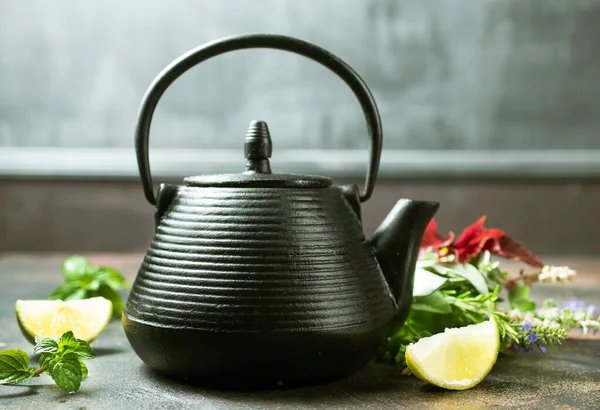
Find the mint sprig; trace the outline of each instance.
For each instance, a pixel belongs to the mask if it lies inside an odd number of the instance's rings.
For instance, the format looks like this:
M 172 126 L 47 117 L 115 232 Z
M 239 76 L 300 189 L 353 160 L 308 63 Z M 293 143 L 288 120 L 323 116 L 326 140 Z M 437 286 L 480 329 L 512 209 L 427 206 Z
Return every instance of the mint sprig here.
M 31 368 L 28 355 L 20 349 L 8 349 L 0 352 L 0 384 L 13 384 L 22 383 L 47 372 L 61 389 L 68 393 L 74 393 L 79 390 L 82 382 L 88 375 L 87 365 L 82 361 L 95 358 L 95 353 L 87 342 L 75 338 L 72 332 L 68 331 L 59 338 L 55 339 L 39 337 L 35 338 L 34 354 L 40 354 L 39 369 Z
M 120 317 L 123 311 L 124 303 L 118 291 L 122 289 L 130 289 L 130 285 L 126 281 L 121 273 L 115 269 L 109 267 L 92 265 L 84 256 L 74 255 L 66 259 L 62 265 L 62 274 L 66 282 L 52 291 L 47 299 L 73 300 L 76 299 L 86 299 L 99 296 L 103 297 L 111 301 L 113 305 L 113 316 Z

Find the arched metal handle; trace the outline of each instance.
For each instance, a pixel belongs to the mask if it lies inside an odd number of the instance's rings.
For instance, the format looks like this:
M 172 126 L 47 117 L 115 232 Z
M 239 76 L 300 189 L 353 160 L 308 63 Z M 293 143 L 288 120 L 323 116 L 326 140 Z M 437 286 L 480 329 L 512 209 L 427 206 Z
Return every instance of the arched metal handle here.
M 355 71 L 343 61 L 329 52 L 311 43 L 295 38 L 281 35 L 269 34 L 243 34 L 223 38 L 203 44 L 180 56 L 159 73 L 148 88 L 142 100 L 138 113 L 138 117 L 135 132 L 135 144 L 139 171 L 143 186 L 145 196 L 150 204 L 156 205 L 156 198 L 153 188 L 148 153 L 149 132 L 153 114 L 162 95 L 177 78 L 194 66 L 213 57 L 230 51 L 253 48 L 266 48 L 277 49 L 291 52 L 304 56 L 317 62 L 328 68 L 336 74 L 352 89 L 360 104 L 366 119 L 368 132 L 371 138 L 369 150 L 370 158 L 364 190 L 360 197 L 362 203 L 371 197 L 378 172 L 382 145 L 382 127 L 379 112 L 371 92 L 365 83 Z

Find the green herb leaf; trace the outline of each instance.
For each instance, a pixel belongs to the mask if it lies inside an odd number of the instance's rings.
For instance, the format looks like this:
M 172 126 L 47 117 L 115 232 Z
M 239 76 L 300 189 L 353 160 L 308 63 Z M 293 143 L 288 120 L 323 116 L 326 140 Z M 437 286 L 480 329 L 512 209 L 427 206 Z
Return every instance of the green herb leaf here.
M 122 315 L 124 304 L 118 290 L 123 289 L 130 289 L 130 286 L 120 272 L 110 267 L 102 266 L 94 266 L 87 261 L 84 257 L 77 255 L 73 255 L 65 260 L 63 264 L 63 272 L 66 282 L 54 290 L 48 297 L 48 299 L 71 300 L 93 298 L 91 297 L 101 296 L 111 301 L 113 305 L 113 317 L 119 317 Z
M 515 287 L 509 291 L 509 300 L 511 303 L 515 302 L 519 300 L 528 300 L 529 298 L 529 290 L 530 290 L 528 286 L 517 286 Z
M 66 301 L 69 300 L 75 300 L 86 299 L 88 295 L 88 293 L 86 289 L 81 288 L 79 289 L 78 289 L 74 292 L 64 298 L 62 299 Z
M 88 369 L 84 362 L 80 360 L 79 362 L 81 367 L 82 380 L 83 380 L 87 379 L 88 375 Z
M 452 313 L 452 308 L 451 306 L 442 293 L 439 290 L 434 292 L 427 296 L 421 298 L 417 298 L 413 304 L 411 309 L 418 311 L 423 311 L 441 314 L 448 314 Z
M 102 283 L 106 284 L 114 290 L 125 289 L 129 289 L 130 287 L 121 273 L 115 269 L 108 267 L 101 266 L 98 270 L 97 279 Z
M 80 359 L 91 359 L 96 357 L 95 353 L 86 341 L 79 339 L 75 338 L 72 331 L 67 331 L 69 332 L 64 333 L 58 341 L 58 350 L 63 354 L 69 353 L 73 353 Z
M 490 293 L 487 282 L 482 274 L 474 265 L 468 264 L 463 264 L 459 266 L 463 269 L 459 269 L 460 274 L 471 283 L 476 290 L 482 295 L 486 295 Z
M 87 259 L 82 256 L 76 255 L 72 255 L 65 260 L 62 265 L 62 271 L 64 278 L 68 281 L 75 281 L 81 279 L 88 271 L 91 267 Z
M 30 361 L 28 356 L 24 351 L 17 349 L 7 349 L 7 350 L 0 352 L 0 384 L 14 384 L 23 382 L 35 377 L 35 371 L 33 368 L 29 368 Z
M 59 353 L 59 348 L 58 344 L 56 340 L 50 338 L 40 337 L 36 336 L 35 339 L 34 354 L 46 353 L 55 354 Z
M 530 300 L 524 300 L 516 302 L 515 307 L 519 309 L 522 312 L 527 312 L 534 311 L 536 308 L 536 303 Z
M 107 285 L 102 284 L 96 293 L 97 296 L 101 296 L 111 301 L 113 310 L 113 316 L 117 317 L 121 317 L 123 311 L 124 305 L 120 295 L 116 290 Z
M 96 355 L 92 348 L 90 347 L 88 343 L 84 341 L 80 341 L 80 343 L 74 351 L 73 349 L 73 353 L 77 355 L 79 359 L 92 359 L 96 357 Z
M 75 393 L 80 387 L 83 377 L 81 362 L 75 353 L 66 353 L 58 360 L 49 362 L 48 371 L 51 376 L 57 385 L 67 393 Z
M 93 279 L 89 281 L 89 282 L 86 286 L 86 288 L 88 292 L 93 291 L 97 291 L 102 284 L 100 280 L 96 279 Z
M 47 299 L 52 300 L 64 300 L 82 298 L 78 296 L 82 289 L 79 282 L 67 282 L 53 290 L 50 294 Z
M 58 343 L 59 350 L 62 352 L 71 351 L 75 350 L 79 345 L 80 341 L 74 337 L 73 331 L 67 331 L 59 338 Z
M 491 253 L 488 251 L 484 251 L 481 255 L 478 265 L 483 266 L 487 266 L 492 264 L 491 259 Z
M 47 366 L 45 367 L 49 367 L 51 361 L 53 361 L 56 356 L 55 354 L 51 353 L 42 353 L 39 360 L 39 365 L 42 367 Z
M 424 297 L 431 294 L 439 289 L 447 283 L 447 279 L 431 272 L 421 267 L 417 267 L 415 274 L 414 284 L 413 291 L 413 297 Z
M 514 309 L 517 308 L 522 312 L 526 312 L 535 310 L 536 306 L 533 301 L 529 300 L 530 290 L 529 286 L 520 285 L 508 291 L 510 307 Z
M 439 273 L 452 276 L 456 275 L 465 279 L 474 287 L 477 292 L 483 295 L 489 294 L 489 290 L 487 282 L 481 272 L 474 266 L 468 263 L 464 264 L 456 264 L 451 267 L 453 268 L 442 266 L 436 266 L 435 268 Z

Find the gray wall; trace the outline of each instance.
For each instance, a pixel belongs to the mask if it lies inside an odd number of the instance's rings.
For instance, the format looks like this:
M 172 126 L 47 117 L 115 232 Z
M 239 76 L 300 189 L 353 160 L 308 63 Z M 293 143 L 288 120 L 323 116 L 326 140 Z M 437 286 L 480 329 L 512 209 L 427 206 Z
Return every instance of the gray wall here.
M 318 1 L 160 0 L 1 0 L 0 5 L 0 147 L 112 147 L 131 148 L 133 127 L 140 98 L 155 75 L 178 55 L 206 41 L 241 32 L 274 32 L 297 36 L 319 44 L 343 58 L 361 74 L 373 90 L 384 120 L 385 150 L 515 150 L 600 149 L 600 0 L 322 0 Z M 207 62 L 182 77 L 165 95 L 155 116 L 152 147 L 241 149 L 240 141 L 250 119 L 268 120 L 276 141 L 276 149 L 353 149 L 366 147 L 365 127 L 357 102 L 339 79 L 317 64 L 292 54 L 270 50 L 250 50 L 223 56 Z
M 483 214 L 489 214 L 489 226 L 503 228 L 541 254 L 598 254 L 600 229 L 600 35 L 600 0 L 102 0 L 0 0 L 0 251 L 144 251 L 152 229 L 152 210 L 143 197 L 137 177 L 132 134 L 139 102 L 151 81 L 167 64 L 191 48 L 220 37 L 243 32 L 272 32 L 297 36 L 316 43 L 343 58 L 360 73 L 372 89 L 381 111 L 385 132 L 381 174 L 373 199 L 364 207 L 365 229 L 370 233 L 400 196 L 442 201 L 439 219 L 442 230 L 460 230 Z M 243 169 L 243 135 L 250 119 L 268 120 L 274 139 L 274 172 L 311 172 L 335 176 L 338 182 L 362 182 L 366 158 L 366 130 L 357 102 L 339 79 L 317 64 L 297 56 L 274 50 L 250 50 L 218 57 L 185 74 L 167 91 L 157 110 L 152 130 L 151 161 L 155 181 L 180 182 L 183 176 L 197 173 L 236 172 Z

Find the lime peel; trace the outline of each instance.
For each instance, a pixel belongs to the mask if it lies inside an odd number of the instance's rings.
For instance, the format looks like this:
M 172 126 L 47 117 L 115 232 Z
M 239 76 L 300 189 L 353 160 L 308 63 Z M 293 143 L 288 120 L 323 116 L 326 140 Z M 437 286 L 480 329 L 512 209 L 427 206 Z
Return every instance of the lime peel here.
M 464 390 L 474 387 L 486 377 L 496 363 L 500 346 L 500 339 L 498 325 L 493 317 L 488 321 L 459 328 L 447 328 L 444 332 L 425 338 L 407 346 L 405 357 L 408 368 L 418 378 L 436 386 L 452 390 Z

